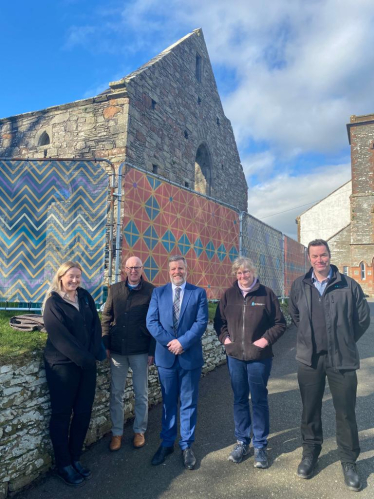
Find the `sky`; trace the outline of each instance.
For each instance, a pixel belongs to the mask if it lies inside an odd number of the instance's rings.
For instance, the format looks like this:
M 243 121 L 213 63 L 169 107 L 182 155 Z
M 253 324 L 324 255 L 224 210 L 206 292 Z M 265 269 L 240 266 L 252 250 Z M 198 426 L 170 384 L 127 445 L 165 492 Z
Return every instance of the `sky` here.
M 94 96 L 108 87 L 108 83 L 126 75 L 196 28 L 202 28 L 226 116 L 231 120 L 248 185 L 248 207 L 249 213 L 293 238 L 297 238 L 296 217 L 350 179 L 350 151 L 346 127 L 351 115 L 374 114 L 373 84 L 374 78 L 374 12 L 372 0 L 221 0 L 36 0 L 19 0 L 15 2 L 2 2 L 0 14 L 0 33 L 2 45 L 0 88 L 0 117 L 6 117 Z

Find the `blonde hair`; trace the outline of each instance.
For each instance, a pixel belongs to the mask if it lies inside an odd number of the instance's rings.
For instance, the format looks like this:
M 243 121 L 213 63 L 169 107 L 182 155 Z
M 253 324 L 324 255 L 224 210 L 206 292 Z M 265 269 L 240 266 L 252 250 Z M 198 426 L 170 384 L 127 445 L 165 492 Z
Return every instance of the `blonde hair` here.
M 72 261 L 66 261 L 60 266 L 55 274 L 52 279 L 52 281 L 46 293 L 42 306 L 42 313 L 44 310 L 46 301 L 51 295 L 52 291 L 58 292 L 62 290 L 62 286 L 61 279 L 71 268 L 78 268 L 82 273 L 83 271 L 81 266 L 78 262 Z
M 255 279 L 257 276 L 257 271 L 252 260 L 250 258 L 241 256 L 237 258 L 233 261 L 232 267 L 232 271 L 233 275 L 236 275 L 239 269 L 243 269 L 245 268 L 252 271 L 254 275 Z

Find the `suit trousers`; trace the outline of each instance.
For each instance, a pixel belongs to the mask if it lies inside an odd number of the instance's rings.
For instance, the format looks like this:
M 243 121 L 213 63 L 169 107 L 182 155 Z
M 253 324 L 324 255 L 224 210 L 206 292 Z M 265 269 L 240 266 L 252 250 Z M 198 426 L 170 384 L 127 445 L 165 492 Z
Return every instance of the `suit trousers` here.
M 327 354 L 318 354 L 313 357 L 313 363 L 311 367 L 298 362 L 298 379 L 303 406 L 302 413 L 301 429 L 303 450 L 303 456 L 307 455 L 317 457 L 321 451 L 323 441 L 322 418 L 322 399 L 324 394 L 326 378 L 327 377 L 331 393 L 336 416 L 336 438 L 341 462 L 355 463 L 360 452 L 358 432 L 355 412 L 357 388 L 357 376 L 355 370 L 337 370 L 329 365 Z
M 133 373 L 132 379 L 135 398 L 135 418 L 133 426 L 134 433 L 145 433 L 148 422 L 148 354 L 140 354 L 125 356 L 112 352 L 110 361 L 111 371 L 110 413 L 112 424 L 112 432 L 113 436 L 119 436 L 123 434 L 124 420 L 124 403 L 123 403 L 126 385 L 126 380 L 130 366 Z
M 181 367 L 177 356 L 172 368 L 157 367 L 162 391 L 163 404 L 162 423 L 162 430 L 160 434 L 162 441 L 162 446 L 167 447 L 173 447 L 177 434 L 177 422 L 178 398 L 180 402 L 180 437 L 179 446 L 183 450 L 191 446 L 195 438 L 195 431 L 197 419 L 197 407 L 199 383 L 201 375 L 201 367 L 191 370 L 186 370 Z
M 51 365 L 45 361 L 46 376 L 50 394 L 51 404 L 50 435 L 54 451 L 57 467 L 64 467 L 69 465 L 80 458 L 85 437 L 89 426 L 95 393 L 96 381 L 96 365 L 89 369 L 83 369 L 73 363 Z

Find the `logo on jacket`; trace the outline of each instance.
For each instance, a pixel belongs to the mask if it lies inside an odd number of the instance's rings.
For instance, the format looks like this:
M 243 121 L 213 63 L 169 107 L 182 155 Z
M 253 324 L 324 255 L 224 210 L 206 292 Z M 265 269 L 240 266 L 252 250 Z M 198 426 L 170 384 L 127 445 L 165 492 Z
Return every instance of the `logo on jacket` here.
M 265 306 L 265 304 L 263 303 L 257 303 L 253 302 L 252 301 L 251 306 Z

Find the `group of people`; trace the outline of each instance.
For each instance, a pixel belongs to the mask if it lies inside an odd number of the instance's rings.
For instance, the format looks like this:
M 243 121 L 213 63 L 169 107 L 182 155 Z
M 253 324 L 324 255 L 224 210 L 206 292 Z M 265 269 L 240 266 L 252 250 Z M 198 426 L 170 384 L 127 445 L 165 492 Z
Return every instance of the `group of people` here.
M 161 443 L 151 461 L 154 466 L 162 464 L 173 451 L 178 432 L 177 421 L 179 403 L 180 429 L 179 445 L 184 467 L 192 471 L 197 462 L 192 447 L 195 437 L 199 383 L 204 362 L 201 339 L 208 324 L 208 303 L 205 290 L 187 282 L 187 261 L 182 255 L 169 257 L 169 283 L 157 288 L 142 278 L 142 261 L 134 255 L 125 264 L 126 280 L 111 286 L 100 322 L 93 299 L 88 292 L 80 287 L 82 268 L 77 262 L 67 261 L 57 271 L 43 305 L 44 322 L 48 335 L 45 351 L 46 373 L 51 399 L 50 435 L 54 450 L 58 476 L 71 486 L 81 486 L 92 474 L 79 460 L 90 420 L 96 385 L 96 360 L 102 359 L 103 344 L 111 367 L 110 413 L 112 425 L 112 435 L 109 447 L 113 453 L 121 448 L 124 423 L 124 395 L 128 369 L 132 368 L 135 409 L 133 448 L 144 447 L 148 418 L 148 369 L 154 362 L 157 366 L 163 401 Z M 345 483 L 352 490 L 360 490 L 361 485 L 355 464 L 360 451 L 355 412 L 359 359 L 356 343 L 370 324 L 370 311 L 361 288 L 354 280 L 342 274 L 330 262 L 331 254 L 326 240 L 314 240 L 307 246 L 311 270 L 293 283 L 289 300 L 289 310 L 297 329 L 296 357 L 298 364 L 298 379 L 303 407 L 301 426 L 303 454 L 296 474 L 302 478 L 312 478 L 322 446 L 321 410 L 326 377 L 329 383 L 336 414 L 336 435 Z M 273 291 L 259 282 L 253 262 L 249 258 L 239 257 L 233 263 L 232 269 L 235 280 L 219 301 L 214 320 L 214 327 L 225 350 L 234 399 L 234 421 L 236 442 L 227 459 L 239 464 L 249 452 L 251 440 L 254 450 L 254 467 L 262 469 L 269 467 L 267 448 L 270 425 L 267 387 L 272 365 L 272 346 L 285 332 L 286 324 L 279 302 Z

